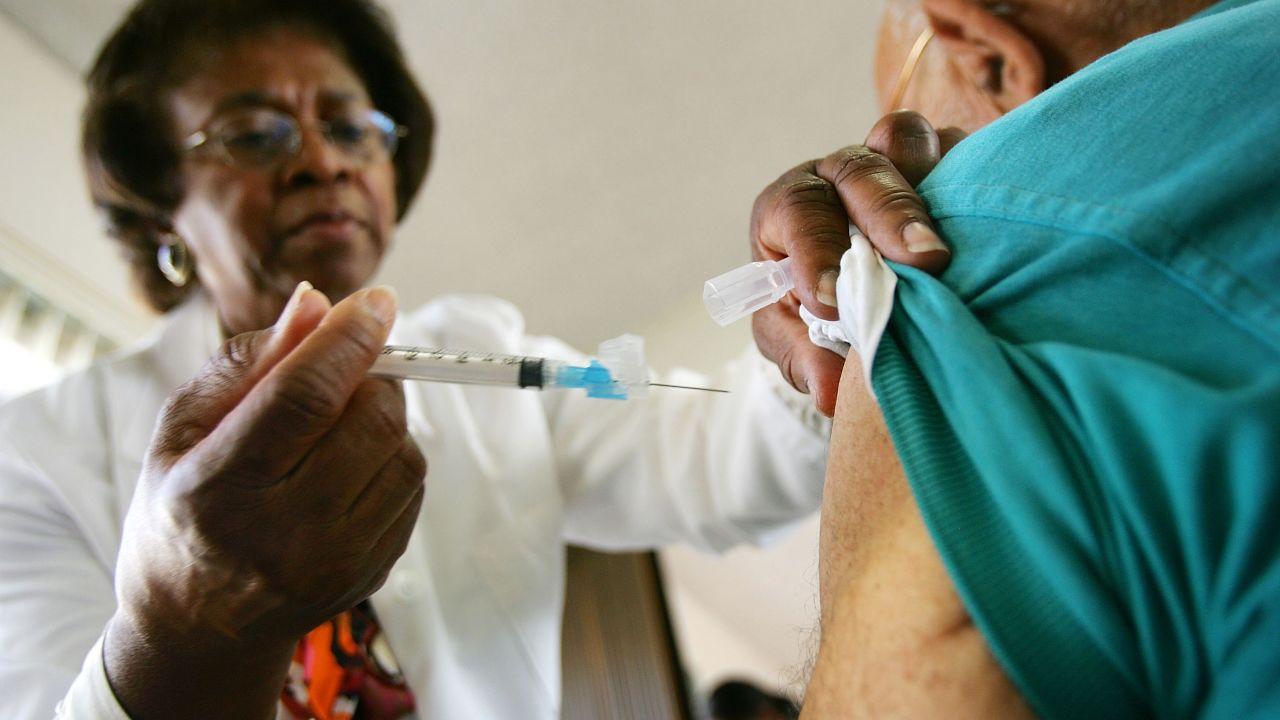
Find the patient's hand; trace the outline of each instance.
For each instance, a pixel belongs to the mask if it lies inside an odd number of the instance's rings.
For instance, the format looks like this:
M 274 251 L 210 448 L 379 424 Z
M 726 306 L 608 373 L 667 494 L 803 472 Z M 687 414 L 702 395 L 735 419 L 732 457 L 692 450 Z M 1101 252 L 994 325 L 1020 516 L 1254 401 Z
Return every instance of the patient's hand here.
M 790 170 L 766 188 L 755 201 L 751 225 L 752 251 L 756 260 L 792 256 L 796 287 L 788 298 L 753 315 L 753 332 L 763 354 L 777 364 L 790 385 L 813 395 L 817 408 L 829 417 L 835 411 L 838 380 L 843 362 L 838 356 L 809 342 L 805 324 L 797 317 L 800 303 L 819 318 L 835 319 L 834 283 L 841 256 L 849 246 L 848 229 L 851 220 L 886 259 L 938 273 L 948 264 L 951 254 L 935 233 L 922 202 L 912 189 L 963 135 L 954 129 L 935 131 L 923 117 L 911 111 L 900 111 L 885 116 L 871 130 L 864 145 L 850 146 Z

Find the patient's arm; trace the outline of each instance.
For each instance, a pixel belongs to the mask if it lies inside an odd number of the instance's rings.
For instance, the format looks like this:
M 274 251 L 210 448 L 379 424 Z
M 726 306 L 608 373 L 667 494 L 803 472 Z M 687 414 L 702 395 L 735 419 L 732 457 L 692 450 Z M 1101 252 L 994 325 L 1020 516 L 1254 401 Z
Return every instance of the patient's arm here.
M 927 531 L 907 483 L 878 406 L 867 391 L 860 364 L 852 355 L 841 376 L 823 501 L 820 555 L 821 644 L 804 703 L 803 718 L 906 717 L 1031 717 L 1031 712 L 991 654 L 960 600 Z

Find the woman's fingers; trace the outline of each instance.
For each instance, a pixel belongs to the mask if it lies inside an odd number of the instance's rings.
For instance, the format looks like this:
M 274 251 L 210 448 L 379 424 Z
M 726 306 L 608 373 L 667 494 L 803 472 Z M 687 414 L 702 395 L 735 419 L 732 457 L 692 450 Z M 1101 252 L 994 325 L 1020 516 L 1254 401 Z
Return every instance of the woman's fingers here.
M 264 330 L 240 334 L 225 342 L 195 377 L 172 393 L 161 413 L 149 453 L 154 462 L 168 463 L 185 454 L 212 433 L 273 367 L 309 335 L 320 323 L 330 307 L 326 298 L 307 283 L 301 283 L 274 326 Z
M 353 502 L 362 494 L 373 477 L 398 452 L 409 436 L 402 384 L 395 380 L 369 379 L 360 384 L 353 393 L 341 418 L 289 474 L 289 479 L 281 491 L 293 494 L 301 507 L 313 512 L 319 517 L 335 518 L 347 514 Z
M 372 546 L 388 533 L 396 520 L 422 492 L 427 471 L 427 460 L 411 437 L 406 436 L 369 483 L 365 485 L 346 510 L 344 521 Z
M 210 435 L 209 452 L 217 455 L 217 462 L 205 464 L 209 469 L 247 480 L 256 478 L 265 483 L 274 482 L 293 469 L 342 416 L 353 393 L 365 380 L 369 368 L 381 352 L 394 319 L 395 297 L 389 289 L 375 288 L 358 292 L 334 306 L 315 329 L 269 372 Z

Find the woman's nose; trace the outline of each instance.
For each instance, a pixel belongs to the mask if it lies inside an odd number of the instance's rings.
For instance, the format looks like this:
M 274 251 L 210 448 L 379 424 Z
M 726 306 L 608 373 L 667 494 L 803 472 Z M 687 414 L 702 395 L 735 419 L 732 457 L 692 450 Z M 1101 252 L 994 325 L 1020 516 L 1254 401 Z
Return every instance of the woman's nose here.
M 339 148 L 316 126 L 302 128 L 297 154 L 285 166 L 285 179 L 288 184 L 326 184 L 344 180 L 356 169 L 357 162 L 350 155 Z

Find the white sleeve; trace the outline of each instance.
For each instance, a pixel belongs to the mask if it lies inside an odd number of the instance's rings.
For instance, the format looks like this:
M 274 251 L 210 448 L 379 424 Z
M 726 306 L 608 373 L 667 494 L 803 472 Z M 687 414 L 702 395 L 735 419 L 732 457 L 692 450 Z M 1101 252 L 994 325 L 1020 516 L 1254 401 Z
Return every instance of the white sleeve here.
M 812 400 L 786 386 L 776 369 L 753 348 L 710 379 L 690 372 L 677 372 L 663 378 L 664 382 L 730 389 L 729 395 L 652 387 L 647 398 L 621 401 L 591 399 L 572 391 L 544 394 L 566 508 L 565 534 L 568 541 L 606 549 L 646 548 L 678 541 L 717 551 L 742 542 L 766 543 L 774 532 L 817 510 L 821 499 L 829 425 L 812 407 Z M 535 342 L 530 354 L 565 355 L 563 347 L 547 340 Z
M 0 718 L 49 718 L 70 686 L 73 690 L 58 717 L 125 718 L 107 687 L 99 648 L 95 645 L 114 609 L 114 592 L 109 570 L 94 553 L 87 538 L 78 532 L 67 505 L 20 460 L 17 448 L 5 447 L 0 466 L 0 610 Z
M 70 434 L 77 439 L 66 445 L 64 437 L 52 437 L 43 445 L 37 431 L 49 428 L 38 421 L 38 410 L 28 403 L 23 414 L 8 408 L 0 417 L 0 719 L 130 720 L 110 688 L 103 657 L 103 632 L 116 609 L 113 570 L 119 523 L 112 495 L 116 489 L 102 479 L 103 443 L 88 442 L 83 435 Z
M 86 657 L 80 673 L 76 678 L 66 696 L 58 703 L 55 716 L 57 720 L 130 720 L 128 715 L 118 703 L 110 687 L 103 662 L 102 639 L 98 639 Z
M 97 643 L 116 607 L 112 575 L 119 535 L 116 488 L 110 480 L 109 460 L 100 405 L 96 401 L 97 377 L 90 373 L 69 378 L 57 387 L 15 400 L 0 409 L 0 718 L 51 718 L 72 685 L 75 714 L 62 717 L 95 718 L 124 717 L 107 687 Z
M 88 653 L 79 675 L 74 680 L 70 689 L 56 707 L 55 720 L 132 720 L 119 704 L 109 684 L 103 658 L 102 640 L 101 636 Z M 282 704 L 277 706 L 277 720 L 291 720 L 292 715 Z

